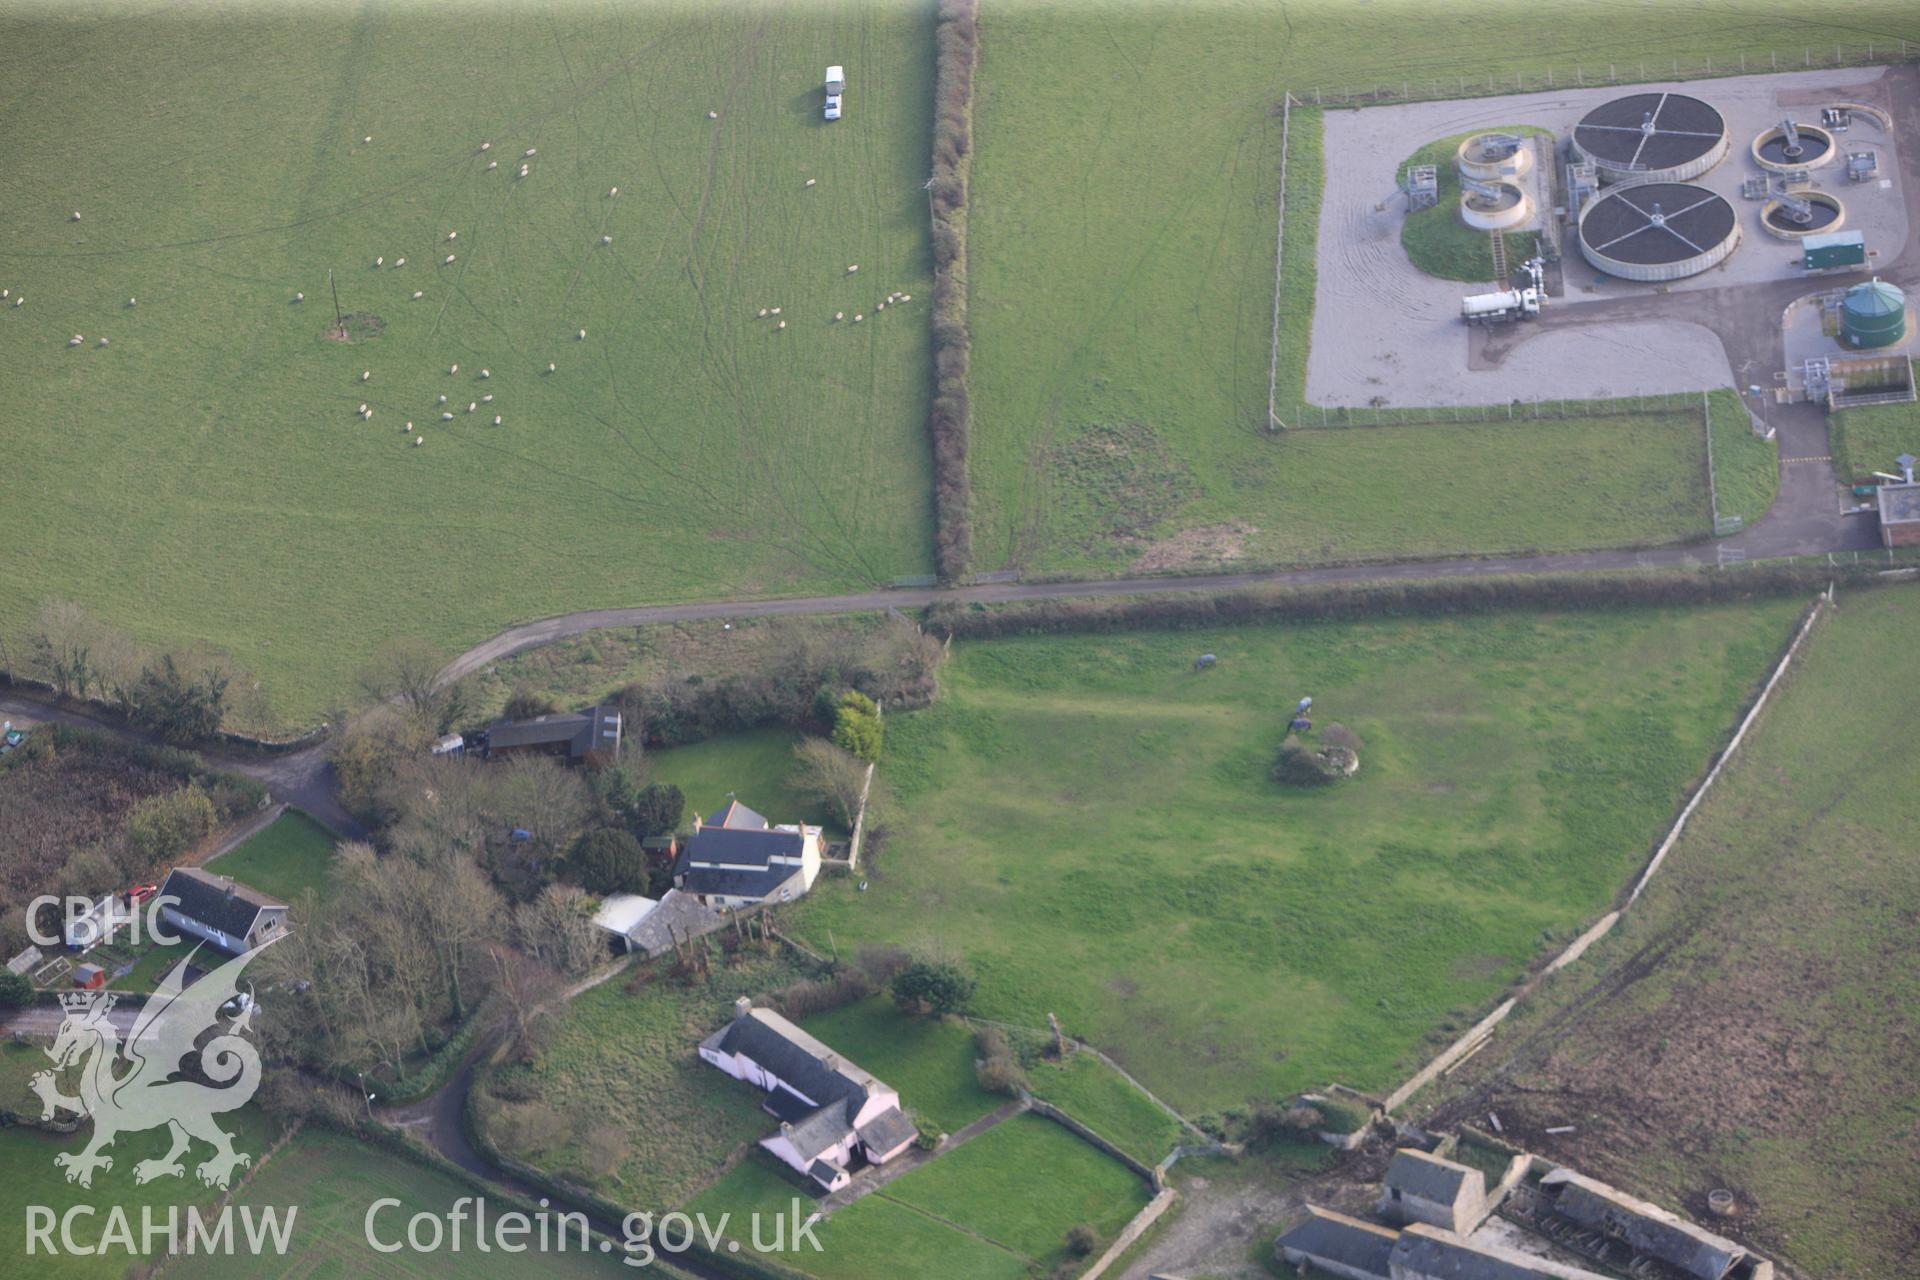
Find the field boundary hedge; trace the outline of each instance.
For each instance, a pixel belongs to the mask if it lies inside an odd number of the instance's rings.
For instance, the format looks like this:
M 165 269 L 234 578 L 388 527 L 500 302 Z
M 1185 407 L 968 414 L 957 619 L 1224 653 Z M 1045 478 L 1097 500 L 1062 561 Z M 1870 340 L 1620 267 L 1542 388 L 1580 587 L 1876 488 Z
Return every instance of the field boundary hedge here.
M 977 0 L 938 0 L 935 29 L 934 124 L 932 142 L 932 176 L 929 186 L 934 277 L 932 311 L 933 397 L 929 408 L 928 429 L 932 451 L 935 565 L 941 579 L 952 582 L 965 574 L 971 557 L 969 446 L 970 430 L 968 296 L 966 225 L 972 149 L 972 97 L 978 58 Z
M 1882 567 L 1867 564 L 1765 565 L 1727 571 L 1710 568 L 1502 576 L 1294 586 L 1252 586 L 1224 592 L 1180 592 L 1108 598 L 1076 597 L 990 606 L 940 602 L 927 609 L 927 626 L 960 639 L 985 639 L 1016 635 L 1226 627 L 1253 624 L 1347 621 L 1376 617 L 1468 615 L 1515 609 L 1591 609 L 1708 604 L 1812 593 L 1834 582 L 1865 587 L 1881 581 Z

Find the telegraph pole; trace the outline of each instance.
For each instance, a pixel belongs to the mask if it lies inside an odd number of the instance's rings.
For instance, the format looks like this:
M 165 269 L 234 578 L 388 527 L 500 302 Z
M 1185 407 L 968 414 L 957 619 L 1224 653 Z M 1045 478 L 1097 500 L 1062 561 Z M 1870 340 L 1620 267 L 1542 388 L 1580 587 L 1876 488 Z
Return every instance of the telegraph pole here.
M 336 328 L 341 336 L 345 336 L 345 328 L 339 305 L 333 270 L 329 269 L 328 277 L 330 289 L 336 314 Z

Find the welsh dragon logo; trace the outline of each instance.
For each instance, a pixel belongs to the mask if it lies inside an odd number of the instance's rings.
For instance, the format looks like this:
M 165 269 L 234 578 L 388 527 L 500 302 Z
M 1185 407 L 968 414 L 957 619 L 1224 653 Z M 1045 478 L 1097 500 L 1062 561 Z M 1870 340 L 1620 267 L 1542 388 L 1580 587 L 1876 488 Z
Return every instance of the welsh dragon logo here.
M 142 1131 L 165 1125 L 171 1130 L 171 1149 L 162 1157 L 139 1161 L 133 1172 L 140 1185 L 162 1176 L 183 1177 L 182 1159 L 195 1139 L 214 1147 L 214 1155 L 196 1167 L 201 1182 L 226 1189 L 236 1169 L 251 1164 L 251 1156 L 234 1150 L 231 1137 L 214 1122 L 215 1115 L 243 1107 L 256 1092 L 262 1075 L 258 1050 L 248 1041 L 253 1011 L 250 1001 L 202 1046 L 199 1041 L 222 1022 L 222 1007 L 238 994 L 239 975 L 264 946 L 231 959 L 183 991 L 185 968 L 200 948 L 196 945 L 163 979 L 158 989 L 134 1018 L 124 1042 L 111 1015 L 118 997 L 106 992 L 74 993 L 62 998 L 67 1014 L 48 1055 L 61 1070 L 80 1064 L 79 1097 L 61 1093 L 53 1070 L 37 1072 L 30 1085 L 43 1101 L 43 1120 L 62 1110 L 93 1121 L 93 1136 L 83 1151 L 59 1153 L 54 1159 L 69 1181 L 90 1188 L 95 1169 L 112 1170 L 112 1157 L 102 1153 L 120 1133 Z M 213 1084 L 182 1076 L 183 1060 L 197 1053 L 197 1074 Z

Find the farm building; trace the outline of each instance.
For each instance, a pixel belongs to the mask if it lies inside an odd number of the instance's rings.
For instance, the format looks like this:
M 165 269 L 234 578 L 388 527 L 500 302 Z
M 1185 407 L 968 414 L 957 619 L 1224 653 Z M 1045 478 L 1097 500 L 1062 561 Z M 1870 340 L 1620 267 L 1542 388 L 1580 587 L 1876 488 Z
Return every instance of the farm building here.
M 1598 1273 L 1531 1254 L 1494 1245 L 1465 1241 L 1443 1230 L 1416 1223 L 1402 1232 L 1392 1251 L 1388 1275 L 1391 1280 L 1606 1280 Z
M 1562 1167 L 1549 1172 L 1540 1180 L 1540 1192 L 1551 1199 L 1552 1211 L 1561 1218 L 1624 1244 L 1639 1256 L 1651 1258 L 1698 1280 L 1773 1280 L 1772 1262 L 1752 1254 L 1737 1243 L 1708 1231 L 1650 1203 Z
M 693 834 L 686 840 L 674 862 L 674 885 L 711 907 L 728 908 L 770 901 L 789 901 L 809 891 L 820 871 L 820 828 L 798 824 L 770 825 L 763 816 L 735 800 L 706 820 L 695 817 Z
M 1376 1210 L 1383 1219 L 1401 1224 L 1422 1222 L 1463 1235 L 1474 1230 L 1487 1214 L 1484 1178 L 1480 1171 L 1412 1148 L 1397 1149 L 1382 1180 L 1383 1193 Z
M 736 1000 L 734 1020 L 699 1044 L 699 1056 L 731 1076 L 767 1091 L 762 1106 L 781 1121 L 778 1132 L 762 1140 L 760 1145 L 827 1191 L 837 1190 L 851 1181 L 847 1166 L 857 1154 L 877 1165 L 893 1158 L 911 1146 L 917 1131 L 901 1109 L 898 1093 L 774 1011 L 753 1008 L 749 999 Z
M 1920 546 L 1920 483 L 1910 481 L 1902 483 L 1881 485 L 1878 489 L 1879 518 L 1882 542 L 1885 547 Z
M 1398 1238 L 1398 1232 L 1308 1204 L 1307 1218 L 1281 1235 L 1275 1245 L 1282 1259 L 1291 1266 L 1306 1264 L 1348 1280 L 1381 1280 L 1389 1275 L 1390 1257 Z
M 104 967 L 94 964 L 82 964 L 73 969 L 73 981 L 76 987 L 86 990 L 96 990 L 104 986 L 106 975 Z
M 544 755 L 562 758 L 569 764 L 582 764 L 596 768 L 610 766 L 618 761 L 622 737 L 622 715 L 614 706 L 599 706 L 583 712 L 545 715 L 524 721 L 499 723 L 483 730 L 484 754 L 487 758 L 509 758 L 521 755 Z
M 715 931 L 727 922 L 727 916 L 701 903 L 696 897 L 676 888 L 667 890 L 657 904 L 628 929 L 626 936 L 629 949 L 642 952 L 650 956 L 660 956 L 693 939 Z
M 283 930 L 287 907 L 228 877 L 219 876 L 199 868 L 179 867 L 169 873 L 160 891 L 162 924 L 212 944 L 236 956 L 278 937 Z
M 657 900 L 636 894 L 616 893 L 606 897 L 592 919 L 595 925 L 610 935 L 610 946 L 623 953 L 635 950 L 634 932 L 659 904 Z

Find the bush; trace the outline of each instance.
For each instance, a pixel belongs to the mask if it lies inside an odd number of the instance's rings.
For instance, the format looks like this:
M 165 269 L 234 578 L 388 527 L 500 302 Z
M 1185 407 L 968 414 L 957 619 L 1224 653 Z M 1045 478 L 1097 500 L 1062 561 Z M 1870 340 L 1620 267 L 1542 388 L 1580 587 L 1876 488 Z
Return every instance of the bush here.
M 975 1043 L 979 1056 L 976 1062 L 976 1079 L 981 1088 L 989 1092 L 1011 1096 L 1017 1095 L 1026 1083 L 1020 1064 L 1005 1033 L 997 1027 L 981 1027 L 975 1031 Z
M 1328 785 L 1339 780 L 1344 774 L 1325 754 L 1315 750 L 1295 737 L 1289 736 L 1282 744 L 1272 771 L 1273 780 L 1284 785 L 1300 787 L 1315 787 Z
M 1363 744 L 1357 735 L 1343 724 L 1335 722 L 1328 724 L 1321 734 L 1321 739 L 1327 746 L 1339 748 L 1357 755 Z
M 974 980 L 957 965 L 947 962 L 915 961 L 899 972 L 890 985 L 891 992 L 902 1010 L 923 1015 L 942 1016 L 963 1012 L 975 989 Z
M 796 982 L 774 995 L 773 1000 L 781 1014 L 794 1022 L 852 1004 L 872 994 L 876 987 L 866 974 L 857 969 L 841 969 L 827 981 L 804 980 Z
M 182 670 L 171 653 L 146 666 L 125 696 L 129 723 L 170 743 L 187 743 L 210 737 L 217 733 L 224 715 L 229 676 L 211 667 L 193 675 Z
M 638 841 L 629 832 L 613 829 L 598 829 L 582 834 L 575 842 L 566 859 L 566 875 L 576 883 L 594 894 L 627 893 L 647 894 L 650 885 L 650 875 L 646 856 Z
M 876 704 L 872 699 L 856 691 L 849 691 L 839 702 L 832 739 L 834 745 L 868 762 L 876 761 L 881 751 L 883 728 Z
M 1249 1143 L 1257 1147 L 1265 1147 L 1310 1136 L 1324 1128 L 1326 1123 L 1322 1111 L 1301 1101 L 1287 1107 L 1271 1102 L 1254 1103 L 1247 1120 L 1246 1130 Z
M 644 839 L 671 834 L 678 830 L 685 810 L 685 798 L 680 788 L 672 784 L 653 783 L 640 790 L 634 797 L 628 808 L 627 817 L 637 835 Z
M 208 835 L 218 823 L 218 815 L 214 803 L 196 781 L 178 790 L 141 800 L 129 814 L 126 835 L 129 851 L 141 861 L 162 862 L 176 858 Z
M 1082 1223 L 1070 1228 L 1065 1236 L 1065 1245 L 1069 1253 L 1076 1257 L 1084 1258 L 1090 1255 L 1099 1242 L 1098 1234 L 1091 1225 Z
M 549 696 L 534 690 L 526 684 L 520 684 L 513 689 L 502 710 L 503 718 L 510 721 L 527 720 L 557 712 L 558 706 Z
M 26 977 L 7 970 L 0 970 L 0 1007 L 20 1007 L 31 1003 L 34 997 L 34 989 L 32 983 Z
M 933 172 L 930 187 L 934 268 L 932 346 L 934 361 L 934 393 L 928 412 L 928 435 L 933 458 L 936 570 L 949 582 L 965 574 L 971 556 L 968 369 L 970 350 L 967 317 L 965 214 L 970 179 L 971 100 L 977 52 L 977 0 L 940 0 L 936 12 L 935 122 L 932 143 Z

